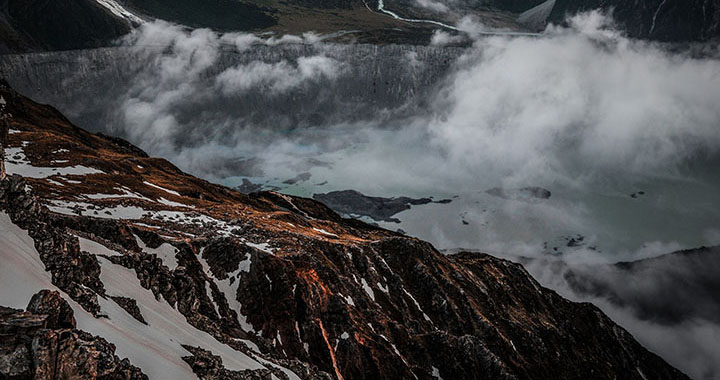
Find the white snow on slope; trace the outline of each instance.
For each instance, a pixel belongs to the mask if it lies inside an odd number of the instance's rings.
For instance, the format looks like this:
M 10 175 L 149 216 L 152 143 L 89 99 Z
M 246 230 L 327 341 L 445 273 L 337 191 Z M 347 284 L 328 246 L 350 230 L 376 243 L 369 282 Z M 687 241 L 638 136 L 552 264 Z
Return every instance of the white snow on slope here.
M 154 378 L 172 379 L 195 378 L 191 373 L 182 373 L 191 370 L 180 357 L 190 355 L 180 344 L 199 346 L 209 350 L 222 358 L 224 366 L 230 370 L 257 369 L 265 368 L 261 364 L 246 355 L 231 348 L 217 341 L 210 335 L 191 326 L 182 315 L 164 300 L 157 301 L 152 292 L 142 287 L 134 271 L 112 263 L 106 259 L 100 257 L 101 279 L 109 295 L 119 295 L 135 299 L 142 314 L 149 326 L 144 325 L 137 321 L 111 301 L 101 302 L 102 310 L 110 316 L 110 321 L 118 325 L 116 331 L 111 330 L 106 333 L 109 341 L 111 333 L 118 340 L 127 340 L 135 346 L 132 351 L 126 354 L 134 364 L 142 368 L 153 367 L 156 376 L 148 375 Z M 168 367 L 160 370 L 164 358 Z M 143 352 L 148 348 L 155 352 Z M 142 347 L 139 351 L 136 347 Z
M 14 225 L 6 213 L 0 211 L 0 259 L 0 305 L 13 308 L 24 309 L 34 294 L 43 289 L 55 289 L 51 282 L 50 274 L 45 271 L 45 267 L 35 249 L 33 240 L 28 236 L 27 232 Z
M 436 378 L 440 380 L 444 380 L 443 379 L 440 375 L 440 373 L 439 369 L 433 366 L 432 367 L 432 374 L 433 378 Z
M 64 184 L 51 179 L 50 178 L 46 178 L 46 181 L 51 184 L 57 186 L 63 187 L 65 186 Z
M 229 308 L 233 310 L 237 313 L 238 320 L 243 330 L 251 334 L 255 332 L 254 326 L 247 321 L 247 317 L 241 313 L 242 303 L 237 300 L 237 291 L 239 284 L 238 275 L 242 272 L 249 272 L 251 264 L 251 255 L 247 254 L 245 259 L 239 263 L 239 268 L 234 272 L 228 274 L 228 278 L 221 280 L 216 278 L 213 274 L 209 265 L 202 255 L 205 248 L 203 247 L 199 252 L 197 257 L 203 268 L 207 276 L 213 279 L 221 292 L 225 295 Z M 231 284 L 231 278 L 235 279 Z
M 114 0 L 96 0 L 98 4 L 104 7 L 114 14 L 119 17 L 135 23 L 143 23 L 143 20 L 139 17 L 130 12 Z
M 64 176 L 65 175 L 76 175 L 103 174 L 103 171 L 96 169 L 79 165 L 67 167 L 40 167 L 32 166 L 30 162 L 25 155 L 21 147 L 5 148 L 5 159 L 6 171 L 8 175 L 17 174 L 30 178 L 45 178 L 56 175 Z
M 142 219 L 143 215 L 150 212 L 139 207 L 133 206 L 124 206 L 120 205 L 109 208 L 104 208 L 88 209 L 91 207 L 97 207 L 89 203 L 57 200 L 46 206 L 53 212 L 66 215 L 76 215 L 75 211 L 76 207 L 82 209 L 82 215 L 90 216 L 107 219 Z M 92 211 L 98 211 L 98 215 L 94 215 Z
M 181 203 L 168 200 L 164 198 L 160 198 L 159 200 L 158 198 L 158 202 L 167 206 L 174 207 L 192 208 L 196 208 L 194 206 L 188 205 Z
M 108 248 L 101 244 L 94 241 L 77 236 L 78 240 L 79 240 L 80 250 L 90 253 L 95 255 L 100 254 L 108 256 L 122 256 L 122 254 Z
M 242 239 L 243 243 L 246 245 L 259 250 L 270 254 L 274 254 L 274 249 L 270 247 L 269 243 L 268 242 L 262 243 L 255 243 L 249 242 L 244 239 Z
M 547 20 L 555 6 L 556 0 L 548 0 L 543 3 L 524 12 L 518 17 L 518 22 L 526 26 L 535 30 L 542 30 L 545 26 Z
M 224 236 L 230 236 L 234 230 L 238 229 L 239 227 L 229 225 L 227 222 L 213 218 L 207 215 L 194 212 L 188 212 L 170 211 L 166 210 L 160 211 L 147 210 L 136 206 L 126 206 L 120 205 L 102 208 L 85 202 L 54 200 L 47 207 L 53 212 L 66 215 L 76 215 L 75 209 L 78 208 L 82 210 L 82 215 L 108 219 L 138 220 L 142 219 L 146 216 L 158 220 L 162 220 L 180 224 L 197 225 L 212 225 L 218 234 Z
M 155 188 L 163 191 L 177 196 L 181 196 L 178 192 L 164 188 L 158 185 L 145 181 L 143 181 L 144 184 Z
M 152 200 L 137 193 L 131 191 L 125 187 L 115 188 L 115 190 L 119 190 L 120 194 L 86 194 L 82 197 L 95 200 L 100 199 L 125 198 L 131 198 L 144 200 L 148 201 L 152 201 Z
M 338 235 L 331 233 L 323 229 L 315 228 L 313 228 L 313 230 L 320 233 L 325 235 L 334 237 L 338 237 Z
M 152 379 L 196 379 L 189 366 L 180 358 L 191 354 L 180 347 L 180 343 L 203 347 L 222 357 L 224 365 L 231 370 L 264 368 L 261 364 L 242 353 L 216 341 L 212 336 L 189 325 L 183 316 L 164 301 L 157 301 L 151 292 L 141 287 L 134 272 L 100 257 L 101 278 L 109 295 L 121 295 L 135 299 L 149 326 L 143 325 L 112 301 L 99 298 L 102 311 L 110 318 L 97 319 L 86 312 L 65 294 L 61 292 L 74 311 L 78 328 L 102 337 L 116 345 L 118 357 L 126 357 Z M 51 282 L 32 240 L 25 231 L 14 225 L 6 213 L 0 211 L 0 266 L 0 304 L 9 307 L 24 309 L 32 296 L 42 289 L 58 290 Z
M 138 245 L 145 253 L 156 256 L 162 260 L 163 264 L 171 270 L 177 269 L 178 264 L 178 260 L 177 262 L 176 255 L 179 250 L 170 244 L 166 243 L 161 244 L 158 248 L 151 248 L 146 245 L 139 237 L 135 235 L 135 238 Z
M 423 315 L 424 319 L 432 323 L 432 321 L 429 317 L 424 311 L 418 302 L 412 294 L 410 293 L 403 287 L 403 290 L 405 294 L 409 296 L 415 305 L 418 309 Z
M 361 278 L 361 280 L 362 286 L 365 291 L 372 300 L 375 301 L 375 295 L 373 289 L 368 285 L 367 281 L 363 278 Z

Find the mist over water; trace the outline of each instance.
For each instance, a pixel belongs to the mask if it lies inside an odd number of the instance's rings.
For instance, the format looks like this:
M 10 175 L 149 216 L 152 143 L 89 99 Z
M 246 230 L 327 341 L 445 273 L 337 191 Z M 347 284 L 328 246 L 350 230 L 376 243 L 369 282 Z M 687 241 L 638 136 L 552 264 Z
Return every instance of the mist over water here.
M 438 33 L 431 47 L 340 45 L 325 43 L 318 34 L 264 38 L 245 34 L 219 34 L 209 30 L 189 30 L 163 22 L 147 23 L 122 42 L 122 48 L 88 53 L 76 62 L 52 63 L 68 72 L 57 88 L 79 88 L 73 93 L 33 90 L 32 81 L 41 82 L 42 74 L 31 70 L 22 79 L 35 97 L 52 103 L 85 128 L 124 137 L 153 155 L 164 157 L 190 173 L 234 187 L 246 179 L 302 196 L 349 188 L 374 196 L 430 196 L 453 199 L 451 203 L 417 206 L 395 216 L 403 222 L 379 224 L 431 241 L 440 249 L 469 248 L 511 258 L 524 257 L 544 259 L 529 265 L 531 272 L 544 284 L 575 300 L 593 300 L 650 348 L 695 378 L 719 378 L 718 322 L 694 314 L 673 322 L 659 322 L 640 317 L 635 310 L 575 293 L 563 277 L 565 269 L 653 257 L 683 248 L 720 244 L 720 63 L 714 46 L 699 47 L 692 52 L 670 52 L 666 46 L 628 39 L 613 28 L 611 19 L 593 11 L 573 18 L 566 27 L 550 26 L 542 37 L 479 36 L 471 32 L 483 28 L 465 19 L 463 28 L 477 37 L 468 49 L 442 47 L 451 37 Z M 489 188 L 517 189 L 537 185 L 553 192 L 549 199 L 505 199 L 486 193 Z M 26 70 L 20 58 L 2 63 L 5 69 Z M 307 171 L 311 180 L 286 185 L 282 182 Z M 568 239 L 581 237 L 583 243 L 568 247 Z

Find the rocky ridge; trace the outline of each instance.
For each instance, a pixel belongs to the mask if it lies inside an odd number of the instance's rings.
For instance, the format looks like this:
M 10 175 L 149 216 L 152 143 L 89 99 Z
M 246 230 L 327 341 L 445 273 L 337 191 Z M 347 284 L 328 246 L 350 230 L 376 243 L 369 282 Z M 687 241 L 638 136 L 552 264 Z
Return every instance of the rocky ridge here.
M 343 218 L 316 201 L 267 191 L 249 196 L 187 175 L 165 160 L 149 157 L 125 142 L 89 133 L 73 126 L 52 107 L 40 106 L 3 85 L 0 94 L 7 103 L 10 131 L 5 160 L 11 177 L 0 183 L 0 209 L 34 240 L 34 247 L 53 283 L 86 312 L 114 326 L 133 323 L 140 329 L 178 331 L 176 335 L 166 337 L 182 347 L 182 358 L 199 378 L 266 378 L 269 374 L 282 379 L 493 379 L 568 378 L 683 379 L 687 377 L 644 348 L 592 304 L 575 304 L 540 286 L 521 265 L 479 253 L 459 253 L 445 257 L 426 242 Z M 208 334 L 202 341 L 181 334 L 180 328 L 166 329 L 156 317 L 158 310 L 181 315 L 184 331 L 202 331 Z M 227 356 L 217 360 L 227 350 L 247 359 L 246 368 L 228 368 Z M 130 361 L 146 372 L 132 346 L 122 346 Z M 105 337 L 115 344 L 127 344 L 116 336 Z M 137 282 L 137 289 L 125 284 Z
M 34 295 L 25 311 L 0 307 L 0 365 L 0 377 L 19 380 L 24 379 L 62 379 L 147 380 L 147 376 L 125 359 L 119 359 L 115 354 L 115 346 L 104 339 L 76 329 L 75 321 L 72 309 L 57 291 L 44 290 Z

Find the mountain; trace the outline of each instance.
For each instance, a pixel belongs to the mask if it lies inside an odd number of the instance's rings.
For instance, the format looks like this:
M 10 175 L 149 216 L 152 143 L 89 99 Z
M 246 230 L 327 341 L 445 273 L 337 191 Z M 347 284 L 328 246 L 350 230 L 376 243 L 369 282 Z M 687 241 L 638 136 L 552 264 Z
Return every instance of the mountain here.
M 717 39 L 720 35 L 720 1 L 716 0 L 644 0 L 631 2 L 615 0 L 593 0 L 582 2 L 564 0 L 567 11 L 574 11 L 586 9 L 597 8 L 612 10 L 613 16 L 630 36 L 647 39 L 672 42 L 705 41 Z M 561 17 L 560 13 L 556 13 L 556 17 Z M 562 5 L 558 10 L 563 9 Z
M 601 9 L 612 14 L 614 18 L 631 37 L 669 42 L 706 41 L 720 38 L 720 1 L 716 0 L 639 0 L 635 1 L 613 0 L 557 0 L 550 18 L 552 22 L 562 22 L 568 14 L 574 14 L 578 12 L 596 9 Z M 515 12 L 520 12 L 543 3 L 545 0 L 491 0 L 490 5 L 498 8 Z
M 3 83 L 0 89 L 4 118 L 10 122 L 4 157 L 9 177 L 0 182 L 0 304 L 3 308 L 3 336 L 15 343 L 0 345 L 0 370 L 5 377 L 38 372 L 40 368 L 70 368 L 83 373 L 111 367 L 125 374 L 107 378 L 138 378 L 135 366 L 150 378 L 197 378 L 364 379 L 488 379 L 572 378 L 683 379 L 687 377 L 647 350 L 593 305 L 574 303 L 539 285 L 521 265 L 480 253 L 441 254 L 428 243 L 352 220 L 344 219 L 314 200 L 265 191 L 248 195 L 192 177 L 163 159 L 153 158 L 123 140 L 87 132 L 76 127 L 53 108 L 32 102 Z M 55 335 L 64 343 L 58 352 L 40 356 L 33 342 Z M 92 348 L 103 360 L 74 361 Z M 6 363 L 27 364 L 25 372 Z M 44 299 L 54 307 L 35 307 Z M 48 292 L 57 292 L 69 308 Z
M 570 268 L 563 268 L 562 274 L 572 289 L 579 294 L 588 296 L 603 297 L 618 306 L 631 308 L 642 320 L 650 320 L 665 324 L 674 324 L 693 319 L 720 322 L 720 279 L 717 272 L 720 267 L 720 246 L 685 250 L 643 260 L 601 266 L 577 265 Z M 632 282 L 633 286 L 618 286 L 621 282 Z
M 302 34 L 309 31 L 334 35 L 333 40 L 344 42 L 355 41 L 378 44 L 397 43 L 428 44 L 435 29 L 451 30 L 438 23 L 453 25 L 469 14 L 488 28 L 522 31 L 543 29 L 545 15 L 549 13 L 551 22 L 562 23 L 568 15 L 598 8 L 612 13 L 622 28 L 632 37 L 672 42 L 707 41 L 718 37 L 720 33 L 720 0 L 643 0 L 635 1 L 603 0 L 556 0 L 491 0 L 480 2 L 455 1 L 447 5 L 430 1 L 389 0 L 384 2 L 359 0 L 311 0 L 291 1 L 269 0 L 217 0 L 209 1 L 189 0 L 0 0 L 0 53 L 78 49 L 108 46 L 145 20 L 161 19 L 195 28 L 209 28 L 221 32 L 236 31 Z M 523 13 L 536 7 L 543 16 L 528 22 Z
M 93 0 L 0 0 L 0 53 L 23 51 L 63 50 L 106 46 L 113 40 L 129 32 L 137 19 L 125 17 L 120 13 L 111 9 L 110 4 L 115 4 L 114 0 L 97 1 Z

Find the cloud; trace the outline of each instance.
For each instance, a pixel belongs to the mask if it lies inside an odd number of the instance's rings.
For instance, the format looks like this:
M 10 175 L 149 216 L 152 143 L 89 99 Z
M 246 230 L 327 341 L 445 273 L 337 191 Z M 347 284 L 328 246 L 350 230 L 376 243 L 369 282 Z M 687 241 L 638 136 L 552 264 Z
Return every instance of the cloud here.
M 211 104 L 218 102 L 219 94 L 231 97 L 252 91 L 260 92 L 269 96 L 289 91 L 308 83 L 334 79 L 342 72 L 342 64 L 321 54 L 314 56 L 301 56 L 293 61 L 283 59 L 271 63 L 255 61 L 233 65 L 219 72 L 213 71 L 219 62 L 219 58 L 229 49 L 241 54 L 256 46 L 273 46 L 299 44 L 311 45 L 320 42 L 323 37 L 308 32 L 301 36 L 286 35 L 279 37 L 261 38 L 252 34 L 233 33 L 219 34 L 207 29 L 192 30 L 162 21 L 143 24 L 122 42 L 138 59 L 147 63 L 133 78 L 127 91 L 121 95 L 117 112 L 119 121 L 111 132 L 128 138 L 154 154 L 170 158 L 185 168 L 194 171 L 199 169 L 189 163 L 200 163 L 200 157 L 187 156 L 187 152 L 202 152 L 203 157 L 214 162 L 221 161 L 215 154 L 233 160 L 225 155 L 233 149 L 226 143 L 219 143 L 228 139 L 240 147 L 247 121 L 241 117 L 237 118 L 208 111 Z
M 446 45 L 459 43 L 465 40 L 464 36 L 457 34 L 451 34 L 448 32 L 441 30 L 437 30 L 433 32 L 430 43 L 431 46 L 446 46 Z
M 436 1 L 430 0 L 416 0 L 416 2 L 420 7 L 428 9 L 432 11 L 438 12 L 441 13 L 445 13 L 449 11 L 449 8 L 444 4 Z
M 720 66 L 713 60 L 698 60 L 668 53 L 654 45 L 630 40 L 601 28 L 598 13 L 573 19 L 573 29 L 550 28 L 547 38 L 486 38 L 477 41 L 474 49 L 461 59 L 461 66 L 441 95 L 446 112 L 430 126 L 439 144 L 451 152 L 451 158 L 470 166 L 493 166 L 519 179 L 549 174 L 557 179 L 571 180 L 580 171 L 607 169 L 629 173 L 657 174 L 673 168 L 699 154 L 715 154 L 720 146 L 717 123 L 720 118 Z
M 322 56 L 299 57 L 296 66 L 284 61 L 278 63 L 270 64 L 263 62 L 255 62 L 245 65 L 240 65 L 226 70 L 216 77 L 216 84 L 226 96 L 240 91 L 245 92 L 257 87 L 259 92 L 266 89 L 273 93 L 277 93 L 289 90 L 309 81 L 316 81 L 324 78 L 333 79 L 337 77 L 341 67 L 340 63 L 330 58 Z
M 583 260 L 547 259 L 533 260 L 525 264 L 529 271 L 544 285 L 556 290 L 566 297 L 576 301 L 591 302 L 598 306 L 615 321 L 633 334 L 640 343 L 695 379 L 716 379 L 720 377 L 720 346 L 717 341 L 720 336 L 719 300 L 717 296 L 720 283 L 717 248 L 713 251 L 703 251 L 669 255 L 628 264 L 619 265 L 592 263 Z
M 348 103 L 333 105 L 331 96 L 316 113 L 328 130 L 339 129 L 347 122 L 370 132 L 356 135 L 373 140 L 373 134 L 385 136 L 376 144 L 394 144 L 404 135 L 423 141 L 424 150 L 399 153 L 399 166 L 413 166 L 412 152 L 437 160 L 427 167 L 444 168 L 438 182 L 454 183 L 482 172 L 489 182 L 508 186 L 532 183 L 557 183 L 566 186 L 588 186 L 609 175 L 631 178 L 682 175 L 676 169 L 699 156 L 714 156 L 720 146 L 717 124 L 720 120 L 720 66 L 713 59 L 695 59 L 682 54 L 673 54 L 654 44 L 630 40 L 613 30 L 610 21 L 595 11 L 570 19 L 570 28 L 550 26 L 545 37 L 477 37 L 473 47 L 466 50 L 449 71 L 428 73 L 436 78 L 432 95 L 414 92 L 404 99 L 401 86 L 397 92 L 384 91 L 397 99 L 394 106 L 383 109 L 365 90 L 349 108 Z M 240 131 L 264 126 L 252 121 L 258 113 L 222 115 L 216 108 L 219 93 L 237 102 L 251 100 L 241 97 L 251 92 L 268 101 L 273 97 L 327 90 L 340 95 L 336 101 L 353 89 L 352 78 L 359 72 L 351 58 L 337 53 L 338 47 L 318 43 L 323 38 L 313 34 L 264 38 L 248 34 L 217 34 L 208 30 L 189 31 L 163 22 L 146 24 L 125 43 L 148 57 L 150 65 L 138 75 L 122 106 L 124 122 L 121 133 L 156 154 L 168 154 L 187 147 L 187 135 L 201 135 L 203 144 L 208 144 L 207 127 L 227 146 L 244 139 Z M 304 51 L 296 58 L 272 58 L 272 52 L 263 53 L 270 59 L 242 60 L 235 65 L 219 64 L 219 57 L 231 47 L 240 54 L 259 46 L 277 46 L 283 44 L 318 46 Z M 319 137 L 317 129 L 295 129 L 293 133 L 267 137 L 267 141 L 285 140 L 290 143 L 307 139 L 307 132 Z M 429 70 L 416 51 L 404 52 L 410 72 Z M 415 168 L 397 168 L 410 171 L 420 181 L 439 174 Z M 448 44 L 456 37 L 437 31 L 433 38 L 434 45 Z M 468 31 L 485 29 L 468 18 L 460 23 Z M 279 108 L 273 117 L 293 120 L 296 116 Z M 351 113 L 364 102 L 375 111 L 371 113 Z M 356 162 L 357 167 L 373 164 L 366 160 Z M 190 115 L 188 109 L 195 109 L 201 115 Z M 327 120 L 336 120 L 337 126 L 327 125 Z M 348 154 L 365 155 L 356 149 Z

